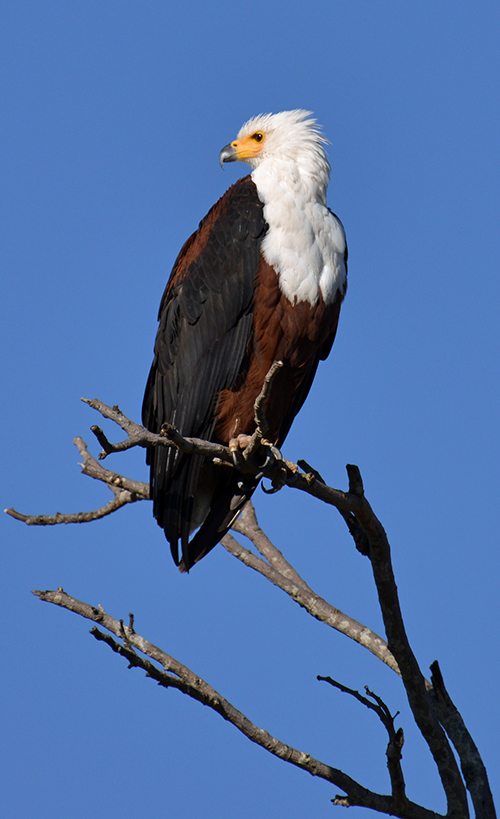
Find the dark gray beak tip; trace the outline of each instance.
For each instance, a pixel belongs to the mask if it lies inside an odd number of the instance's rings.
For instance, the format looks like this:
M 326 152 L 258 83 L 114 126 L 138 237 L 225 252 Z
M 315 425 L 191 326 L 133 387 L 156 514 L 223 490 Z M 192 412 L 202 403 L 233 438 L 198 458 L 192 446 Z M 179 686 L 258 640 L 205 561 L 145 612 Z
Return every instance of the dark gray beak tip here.
M 221 151 L 219 155 L 219 162 L 222 169 L 223 167 L 223 163 L 228 162 L 237 161 L 236 151 L 231 144 L 227 144 Z

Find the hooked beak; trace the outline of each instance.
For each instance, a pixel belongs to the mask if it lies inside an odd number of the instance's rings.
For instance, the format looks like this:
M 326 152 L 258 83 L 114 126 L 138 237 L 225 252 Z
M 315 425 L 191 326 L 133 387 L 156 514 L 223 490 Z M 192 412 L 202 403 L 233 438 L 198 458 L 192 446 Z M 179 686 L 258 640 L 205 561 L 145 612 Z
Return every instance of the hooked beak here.
M 237 151 L 231 144 L 227 144 L 221 151 L 219 155 L 219 162 L 222 169 L 223 167 L 223 162 L 232 162 L 238 160 Z

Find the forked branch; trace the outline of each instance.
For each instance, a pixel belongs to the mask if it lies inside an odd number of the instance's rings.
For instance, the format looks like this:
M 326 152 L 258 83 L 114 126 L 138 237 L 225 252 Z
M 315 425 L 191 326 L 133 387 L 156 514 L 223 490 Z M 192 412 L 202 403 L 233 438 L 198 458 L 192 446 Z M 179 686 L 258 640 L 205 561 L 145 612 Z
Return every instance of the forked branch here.
M 407 800 L 403 773 L 401 765 L 402 749 L 404 742 L 404 734 L 402 728 L 395 730 L 394 721 L 399 712 L 392 716 L 388 707 L 380 697 L 372 692 L 365 685 L 366 696 L 361 695 L 358 691 L 351 689 L 328 676 L 325 677 L 318 675 L 317 679 L 328 683 L 343 692 L 349 694 L 377 714 L 389 734 L 389 742 L 386 750 L 387 762 L 391 783 L 393 799 L 400 810 L 404 810 Z
M 440 815 L 406 799 L 404 807 L 398 807 L 393 795 L 381 795 L 369 790 L 339 769 L 332 767 L 297 749 L 279 740 L 266 731 L 258 727 L 207 683 L 191 670 L 137 633 L 132 622 L 127 626 L 123 620 L 117 620 L 109 615 L 100 607 L 96 607 L 75 599 L 60 588 L 54 591 L 33 591 L 41 600 L 58 605 L 98 624 L 111 634 L 105 634 L 95 627 L 91 630 L 91 634 L 127 660 L 130 668 L 141 668 L 163 688 L 175 688 L 212 709 L 238 729 L 250 740 L 279 758 L 331 783 L 346 793 L 332 800 L 337 804 L 370 808 L 380 813 L 397 816 L 403 819 L 444 819 Z

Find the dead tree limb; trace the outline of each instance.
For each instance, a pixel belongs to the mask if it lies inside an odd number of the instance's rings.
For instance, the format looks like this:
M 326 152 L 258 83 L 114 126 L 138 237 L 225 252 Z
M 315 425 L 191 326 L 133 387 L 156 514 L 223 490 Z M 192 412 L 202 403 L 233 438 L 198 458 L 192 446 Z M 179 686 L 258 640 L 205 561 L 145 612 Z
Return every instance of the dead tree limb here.
M 449 817 L 468 817 L 469 813 L 466 792 L 451 746 L 435 711 L 430 693 L 409 643 L 403 621 L 393 570 L 389 543 L 384 528 L 365 499 L 362 480 L 358 467 L 349 464 L 348 471 L 351 493 L 359 497 L 361 504 L 354 514 L 368 541 L 368 555 L 371 563 L 379 601 L 388 640 L 388 645 L 398 664 L 413 715 L 435 761 L 447 799 Z
M 236 541 L 229 533 L 221 542 L 227 551 L 246 565 L 258 572 L 288 595 L 315 618 L 347 636 L 366 648 L 379 659 L 399 674 L 397 664 L 385 641 L 375 633 L 365 626 L 330 604 L 312 590 L 294 570 L 285 572 L 278 569 L 273 565 L 255 555 Z M 273 546 L 267 537 L 262 533 L 266 541 L 266 551 L 269 556 Z M 259 543 L 262 539 L 254 540 L 248 528 L 245 533 L 260 550 Z M 242 530 L 235 524 L 236 531 Z M 282 555 L 283 562 L 289 566 Z
M 431 666 L 433 691 L 437 704 L 440 721 L 458 753 L 464 778 L 474 806 L 476 819 L 493 819 L 496 815 L 495 808 L 486 770 L 478 749 L 465 725 L 462 717 L 452 700 L 445 686 L 439 664 L 436 660 Z
M 380 813 L 397 816 L 403 819 L 445 819 L 440 815 L 406 799 L 403 809 L 398 807 L 394 795 L 381 795 L 369 790 L 342 771 L 318 760 L 310 755 L 282 742 L 266 731 L 258 727 L 195 673 L 143 637 L 136 633 L 132 621 L 127 627 L 123 620 L 117 620 L 109 615 L 100 607 L 96 607 L 75 599 L 60 588 L 54 591 L 34 591 L 33 593 L 43 601 L 49 602 L 76 613 L 98 624 L 115 636 L 116 640 L 94 627 L 90 633 L 98 640 L 104 642 L 116 653 L 124 657 L 129 662 L 129 668 L 137 667 L 142 669 L 162 687 L 176 689 L 209 707 L 233 725 L 253 742 L 279 758 L 342 789 L 345 795 L 335 797 L 334 804 L 371 808 Z M 145 655 L 148 659 L 140 656 L 137 651 Z M 159 663 L 161 668 L 154 664 Z
M 116 490 L 114 499 L 110 500 L 106 505 L 90 511 L 70 514 L 63 514 L 58 512 L 53 515 L 25 515 L 12 508 L 4 511 L 15 519 L 25 523 L 27 525 L 47 526 L 60 524 L 79 523 L 89 522 L 100 519 L 109 515 L 121 508 L 127 504 L 136 501 L 127 490 Z
M 82 458 L 82 473 L 105 483 L 114 494 L 114 498 L 104 506 L 94 510 L 76 513 L 62 513 L 58 512 L 53 515 L 25 515 L 12 508 L 4 510 L 6 514 L 29 525 L 45 526 L 50 525 L 90 522 L 104 517 L 116 511 L 126 505 L 141 500 L 149 499 L 149 484 L 133 480 L 106 469 L 88 452 L 87 444 L 79 436 L 73 440 Z
M 264 422 L 258 418 L 259 436 L 250 438 L 241 457 L 237 458 L 237 468 L 251 475 L 269 477 L 276 489 L 286 484 L 337 508 L 346 522 L 358 550 L 370 559 L 387 636 L 387 643 L 368 629 L 340 612 L 317 595 L 262 532 L 250 506 L 234 528 L 249 538 L 263 557 L 258 556 L 241 546 L 230 534 L 222 541 L 227 550 L 278 586 L 316 618 L 341 631 L 363 645 L 401 675 L 413 715 L 435 761 L 447 799 L 447 819 L 468 819 L 468 810 L 465 787 L 448 738 L 456 749 L 478 819 L 494 819 L 495 812 L 485 769 L 476 747 L 446 690 L 437 666 L 433 666 L 433 687 L 424 677 L 409 644 L 402 618 L 386 532 L 365 497 L 359 468 L 348 464 L 349 492 L 328 487 L 317 471 L 301 460 L 299 464 L 305 471 L 301 473 L 298 466 L 287 461 L 272 447 L 266 447 L 270 454 L 263 468 L 260 448 L 263 443 Z M 234 449 L 209 442 L 185 438 L 169 425 L 164 425 L 161 435 L 155 435 L 124 416 L 117 406 L 109 407 L 98 400 L 84 401 L 126 431 L 127 439 L 116 444 L 110 443 L 100 428 L 92 428 L 103 448 L 99 458 L 137 446 L 174 446 L 184 452 L 200 454 L 228 468 L 235 467 Z M 85 443 L 79 437 L 75 441 L 83 460 L 82 472 L 105 483 L 115 496 L 107 505 L 96 510 L 67 515 L 38 516 L 24 515 L 11 508 L 6 512 L 31 526 L 90 521 L 111 513 L 126 504 L 150 498 L 148 485 L 107 470 L 89 454 Z M 379 800 L 377 810 L 401 816 L 417 815 L 407 800 L 404 794 L 404 784 L 395 767 L 391 775 L 393 792 L 391 797 L 374 796 Z M 336 803 L 368 806 L 366 792 L 357 782 Z M 256 418 L 262 409 L 272 379 L 269 379 L 256 403 Z M 397 757 L 397 745 L 393 744 L 393 753 Z M 290 759 L 293 763 L 306 768 L 302 763 Z
M 100 461 L 112 453 L 121 452 L 136 446 L 144 448 L 155 446 L 175 447 L 187 454 L 199 454 L 229 468 L 235 468 L 232 448 L 200 439 L 183 437 L 172 425 L 164 424 L 160 435 L 153 433 L 126 417 L 116 405 L 110 407 L 99 400 L 82 398 L 84 402 L 97 411 L 105 418 L 114 422 L 127 433 L 128 439 L 114 444 L 110 443 L 100 428 L 95 425 L 91 427 L 103 448 L 99 456 Z M 306 492 L 319 500 L 334 506 L 341 511 L 353 513 L 367 503 L 353 492 L 346 493 L 328 486 L 319 479 L 317 472 L 300 473 L 299 466 L 283 459 L 274 447 L 265 447 L 269 462 L 263 467 L 259 458 L 245 457 L 238 459 L 238 468 L 250 475 L 261 475 L 273 480 L 277 478 L 280 483 Z M 82 473 L 103 481 L 111 488 L 118 487 L 129 490 L 131 495 L 126 503 L 149 499 L 149 493 L 145 483 L 133 480 L 109 470 L 99 470 L 99 464 L 86 450 L 86 445 L 80 437 L 73 439 L 84 459 Z M 94 511 L 65 515 L 59 513 L 53 516 L 25 515 L 11 508 L 4 511 L 17 519 L 33 525 L 48 525 L 48 518 L 53 523 L 84 522 L 96 519 Z M 249 446 L 253 446 L 253 438 L 249 438 Z
M 404 742 L 404 734 L 402 728 L 395 730 L 394 721 L 399 712 L 392 716 L 388 707 L 380 697 L 372 692 L 365 686 L 366 696 L 361 695 L 358 691 L 351 689 L 328 676 L 325 677 L 318 675 L 317 679 L 328 683 L 343 692 L 349 694 L 377 714 L 389 734 L 389 741 L 386 751 L 388 769 L 391 781 L 392 795 L 399 809 L 404 810 L 407 801 L 404 777 L 401 765 L 402 749 Z

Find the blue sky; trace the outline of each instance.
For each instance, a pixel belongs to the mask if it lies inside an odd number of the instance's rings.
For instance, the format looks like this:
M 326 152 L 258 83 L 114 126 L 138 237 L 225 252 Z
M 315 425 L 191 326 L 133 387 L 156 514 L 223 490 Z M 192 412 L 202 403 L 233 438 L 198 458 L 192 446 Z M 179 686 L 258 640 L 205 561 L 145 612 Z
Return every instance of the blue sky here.
M 329 204 L 345 224 L 350 251 L 349 288 L 335 345 L 283 449 L 288 459 L 306 458 L 336 487 L 346 487 L 345 463 L 360 465 L 368 497 L 388 530 L 410 638 L 424 671 L 435 658 L 488 766 L 493 789 L 499 798 L 498 625 L 498 295 L 500 10 L 494 2 L 369 0 L 229 3 L 50 2 L 16 2 L 1 9 L 1 188 L 3 448 L 2 504 L 30 514 L 83 510 L 105 504 L 109 492 L 80 474 L 72 438 L 80 434 L 98 451 L 88 427 L 99 419 L 79 398 L 97 396 L 137 419 L 150 364 L 158 303 L 176 253 L 208 209 L 247 166 L 218 167 L 218 151 L 256 113 L 302 107 L 314 111 L 331 143 Z M 381 792 L 387 792 L 384 731 L 374 715 L 314 678 L 328 674 L 359 690 L 366 684 L 386 700 L 405 730 L 404 764 L 409 796 L 440 812 L 445 806 L 432 762 L 414 728 L 395 675 L 349 641 L 314 620 L 219 548 L 187 577 L 179 575 L 145 502 L 92 525 L 34 529 L 2 516 L 2 616 L 5 643 L 1 701 L 5 814 L 22 817 L 174 815 L 216 817 L 332 815 L 334 789 L 272 758 L 207 709 L 173 691 L 165 693 L 89 637 L 87 623 L 31 598 L 30 589 L 59 587 L 122 618 L 134 611 L 137 630 L 195 670 L 260 726 Z M 380 633 L 382 629 L 367 561 L 355 552 L 338 514 L 289 489 L 269 499 L 259 491 L 255 500 L 261 524 L 318 593 Z M 143 452 L 131 452 L 108 461 L 108 467 L 145 480 Z

